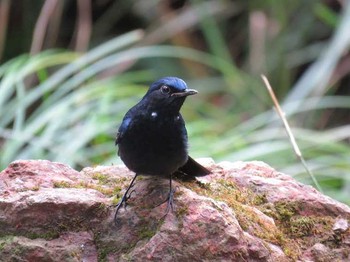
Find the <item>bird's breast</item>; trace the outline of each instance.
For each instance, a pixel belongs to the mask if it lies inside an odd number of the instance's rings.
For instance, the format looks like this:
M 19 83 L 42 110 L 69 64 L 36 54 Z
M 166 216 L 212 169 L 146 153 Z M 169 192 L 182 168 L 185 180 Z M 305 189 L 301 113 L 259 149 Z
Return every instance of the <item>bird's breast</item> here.
M 127 167 L 135 172 L 140 173 L 154 175 L 168 175 L 174 172 L 186 162 L 188 157 L 187 150 L 187 134 L 183 120 L 180 115 L 163 115 L 153 110 L 150 114 L 140 116 L 133 118 L 130 126 L 123 136 L 123 138 L 119 146 L 119 153 L 123 161 Z

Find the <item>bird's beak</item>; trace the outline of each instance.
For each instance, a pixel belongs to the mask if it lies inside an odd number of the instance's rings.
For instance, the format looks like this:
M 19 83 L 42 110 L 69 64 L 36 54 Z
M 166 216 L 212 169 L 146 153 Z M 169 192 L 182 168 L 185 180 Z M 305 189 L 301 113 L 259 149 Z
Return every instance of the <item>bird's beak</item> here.
M 171 94 L 172 97 L 182 97 L 192 95 L 194 95 L 198 93 L 198 91 L 193 89 L 185 89 L 184 91 Z

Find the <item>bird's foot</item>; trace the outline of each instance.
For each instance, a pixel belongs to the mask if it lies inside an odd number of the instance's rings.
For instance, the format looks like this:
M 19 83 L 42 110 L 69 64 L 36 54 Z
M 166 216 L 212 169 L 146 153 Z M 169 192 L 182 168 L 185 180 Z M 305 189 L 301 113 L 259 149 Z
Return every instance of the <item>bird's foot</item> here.
M 134 190 L 129 193 L 131 194 L 124 194 L 122 198 L 118 203 L 116 206 L 116 209 L 114 217 L 114 222 L 117 226 L 118 223 L 117 222 L 117 216 L 119 211 L 123 206 L 124 208 L 125 209 L 127 205 L 127 201 L 129 200 L 131 195 L 134 191 Z
M 168 214 L 171 209 L 172 213 L 174 209 L 174 195 L 176 190 L 177 189 L 173 188 L 169 191 L 169 194 L 166 201 L 167 201 L 166 215 Z
M 125 193 L 122 198 L 118 203 L 116 206 L 116 214 L 123 205 L 124 208 L 125 209 L 127 205 L 127 201 L 131 198 L 132 193 L 136 192 L 134 191 L 136 190 L 132 190 L 129 194 L 127 194 L 128 192 Z
M 175 188 L 171 188 L 169 192 L 168 196 L 165 201 L 158 205 L 158 206 L 166 202 L 167 202 L 166 212 L 165 213 L 161 218 L 162 219 L 166 217 L 170 210 L 173 212 L 174 210 L 174 197 L 177 187 Z
M 114 222 L 116 226 L 118 221 L 117 217 L 118 213 L 121 208 L 122 207 L 126 208 L 127 204 L 127 202 L 131 197 L 132 193 L 136 192 L 134 191 L 136 190 L 132 190 L 129 194 L 130 188 L 131 190 L 134 185 L 134 182 L 137 176 L 137 174 L 136 174 L 131 183 L 124 194 L 121 199 L 116 206 L 116 209 L 114 217 Z

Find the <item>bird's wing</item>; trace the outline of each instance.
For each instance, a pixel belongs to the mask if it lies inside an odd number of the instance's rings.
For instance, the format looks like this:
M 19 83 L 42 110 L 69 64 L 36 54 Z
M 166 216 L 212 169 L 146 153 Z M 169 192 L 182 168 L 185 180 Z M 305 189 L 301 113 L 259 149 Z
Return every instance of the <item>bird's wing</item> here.
M 122 122 L 122 123 L 119 128 L 116 136 L 115 145 L 119 144 L 124 134 L 130 125 L 131 119 L 132 118 L 125 116 Z

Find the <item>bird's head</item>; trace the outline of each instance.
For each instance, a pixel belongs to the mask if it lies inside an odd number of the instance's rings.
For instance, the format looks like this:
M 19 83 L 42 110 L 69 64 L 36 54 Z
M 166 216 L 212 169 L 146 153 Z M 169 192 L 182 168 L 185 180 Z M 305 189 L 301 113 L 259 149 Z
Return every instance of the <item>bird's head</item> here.
M 143 99 L 146 99 L 148 103 L 154 106 L 159 107 L 164 107 L 175 110 L 179 111 L 184 101 L 187 96 L 199 93 L 196 90 L 188 88 L 186 83 L 182 79 L 175 77 L 164 77 L 151 84 L 149 89 Z

